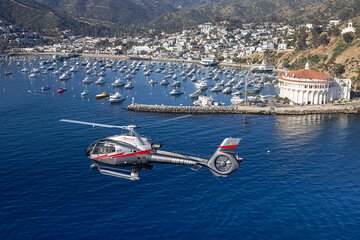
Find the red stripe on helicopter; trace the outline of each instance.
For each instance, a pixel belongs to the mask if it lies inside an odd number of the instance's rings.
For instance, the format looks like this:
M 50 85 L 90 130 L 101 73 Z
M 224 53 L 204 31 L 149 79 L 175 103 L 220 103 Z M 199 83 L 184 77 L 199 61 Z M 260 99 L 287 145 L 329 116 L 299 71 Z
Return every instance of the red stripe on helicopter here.
M 238 145 L 228 145 L 226 146 L 220 146 L 217 148 L 226 149 L 233 149 L 237 148 Z
M 139 155 L 147 154 L 151 152 L 152 150 L 153 149 L 148 149 L 150 150 L 146 150 L 132 153 L 127 154 L 123 153 L 119 153 L 111 155 L 109 154 L 102 155 L 94 158 L 91 160 L 98 160 L 106 158 L 118 158 L 129 157 Z

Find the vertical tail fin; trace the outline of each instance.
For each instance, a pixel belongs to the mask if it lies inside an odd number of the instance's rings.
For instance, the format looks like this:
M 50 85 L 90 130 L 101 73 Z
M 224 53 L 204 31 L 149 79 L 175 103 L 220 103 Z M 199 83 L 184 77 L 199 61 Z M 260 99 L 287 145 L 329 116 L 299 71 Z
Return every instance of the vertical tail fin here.
M 211 170 L 214 175 L 219 176 L 226 176 L 239 168 L 241 159 L 235 156 L 236 151 L 241 139 L 239 138 L 227 138 L 223 140 L 223 142 L 218 147 L 216 151 L 210 159 L 207 164 L 208 168 Z

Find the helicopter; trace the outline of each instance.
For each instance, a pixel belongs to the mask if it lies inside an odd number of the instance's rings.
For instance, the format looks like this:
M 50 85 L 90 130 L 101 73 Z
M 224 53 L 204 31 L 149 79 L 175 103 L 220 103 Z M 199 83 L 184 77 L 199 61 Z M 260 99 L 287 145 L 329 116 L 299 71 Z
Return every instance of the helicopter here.
M 154 163 L 164 164 L 185 165 L 190 165 L 195 170 L 205 166 L 216 176 L 226 177 L 238 169 L 242 160 L 239 156 L 235 155 L 236 151 L 241 139 L 239 138 L 225 138 L 217 148 L 214 154 L 208 159 L 182 154 L 170 151 L 159 150 L 163 145 L 159 143 L 152 143 L 150 138 L 139 135 L 135 130 L 140 127 L 134 125 L 122 126 L 103 124 L 65 119 L 59 121 L 70 123 L 86 125 L 94 127 L 114 128 L 127 130 L 128 132 L 124 134 L 111 136 L 100 139 L 90 144 L 85 151 L 85 155 L 93 162 L 90 167 L 98 169 L 101 174 L 107 175 L 129 180 L 139 180 L 139 174 L 141 169 L 152 169 Z

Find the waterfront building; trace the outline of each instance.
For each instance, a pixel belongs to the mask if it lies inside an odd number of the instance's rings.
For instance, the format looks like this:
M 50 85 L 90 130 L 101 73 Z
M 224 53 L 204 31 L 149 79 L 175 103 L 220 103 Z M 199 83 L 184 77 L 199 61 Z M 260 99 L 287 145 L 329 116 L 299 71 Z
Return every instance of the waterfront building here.
M 351 80 L 347 79 L 338 79 L 326 74 L 310 69 L 309 63 L 307 63 L 304 69 L 293 71 L 288 72 L 282 75 L 278 79 L 278 86 L 280 90 L 279 96 L 283 98 L 288 98 L 291 104 L 307 104 L 316 105 L 325 104 L 331 101 L 341 99 L 350 99 L 351 85 Z

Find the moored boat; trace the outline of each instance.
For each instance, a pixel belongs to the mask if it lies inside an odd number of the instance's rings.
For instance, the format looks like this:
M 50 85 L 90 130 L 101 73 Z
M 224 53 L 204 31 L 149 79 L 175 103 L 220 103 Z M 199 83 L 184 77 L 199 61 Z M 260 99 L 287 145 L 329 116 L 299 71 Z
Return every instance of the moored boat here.
M 50 90 L 50 85 L 48 84 L 42 87 L 40 88 L 43 90 Z
M 67 91 L 67 89 L 62 87 L 59 88 L 59 90 L 58 88 L 56 92 L 58 93 L 62 93 L 66 91 Z
M 85 96 L 89 94 L 90 93 L 89 90 L 83 90 L 80 94 L 82 95 L 80 96 Z
M 109 97 L 109 94 L 105 92 L 103 92 L 101 93 L 96 95 L 96 99 L 100 99 L 104 98 Z
M 114 94 L 110 95 L 109 99 L 107 100 L 112 103 L 117 103 L 122 101 L 125 100 L 125 97 L 118 92 L 117 92 Z

